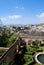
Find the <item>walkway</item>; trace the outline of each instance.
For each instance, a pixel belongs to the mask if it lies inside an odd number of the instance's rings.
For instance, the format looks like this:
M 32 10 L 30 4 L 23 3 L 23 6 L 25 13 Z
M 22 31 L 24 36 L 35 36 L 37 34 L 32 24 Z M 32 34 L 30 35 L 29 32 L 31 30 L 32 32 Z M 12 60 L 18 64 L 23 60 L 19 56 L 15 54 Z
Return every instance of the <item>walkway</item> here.
M 0 47 L 0 50 L 8 50 L 10 48 L 4 47 Z

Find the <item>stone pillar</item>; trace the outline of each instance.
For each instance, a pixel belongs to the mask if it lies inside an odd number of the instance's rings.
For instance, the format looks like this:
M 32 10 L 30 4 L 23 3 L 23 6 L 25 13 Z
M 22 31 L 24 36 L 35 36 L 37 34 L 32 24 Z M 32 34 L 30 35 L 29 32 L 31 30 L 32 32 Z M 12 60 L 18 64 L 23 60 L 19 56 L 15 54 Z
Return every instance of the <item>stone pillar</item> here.
M 19 51 L 19 45 L 17 45 L 17 54 Z

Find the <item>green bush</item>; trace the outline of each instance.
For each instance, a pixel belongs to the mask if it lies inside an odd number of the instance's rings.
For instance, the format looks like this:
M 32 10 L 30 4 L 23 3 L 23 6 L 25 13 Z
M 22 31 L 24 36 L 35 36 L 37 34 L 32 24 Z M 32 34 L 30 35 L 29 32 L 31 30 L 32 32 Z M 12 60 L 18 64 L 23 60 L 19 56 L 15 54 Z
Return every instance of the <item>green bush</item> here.
M 6 51 L 4 50 L 0 50 L 0 56 L 2 56 L 2 54 Z
M 8 42 L 7 47 L 9 47 L 14 43 L 17 38 L 18 36 L 19 38 L 19 35 L 15 33 L 14 33 L 8 38 Z

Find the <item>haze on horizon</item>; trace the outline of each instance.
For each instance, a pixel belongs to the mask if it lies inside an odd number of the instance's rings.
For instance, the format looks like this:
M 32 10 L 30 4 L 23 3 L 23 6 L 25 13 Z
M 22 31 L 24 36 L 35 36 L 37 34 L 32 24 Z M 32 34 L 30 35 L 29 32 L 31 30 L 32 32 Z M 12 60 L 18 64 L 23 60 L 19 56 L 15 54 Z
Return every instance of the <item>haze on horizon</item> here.
M 10 25 L 17 24 L 35 24 L 44 23 L 44 0 L 0 0 L 0 19 L 4 25 L 7 25 L 10 24 L 8 25 L 12 24 Z

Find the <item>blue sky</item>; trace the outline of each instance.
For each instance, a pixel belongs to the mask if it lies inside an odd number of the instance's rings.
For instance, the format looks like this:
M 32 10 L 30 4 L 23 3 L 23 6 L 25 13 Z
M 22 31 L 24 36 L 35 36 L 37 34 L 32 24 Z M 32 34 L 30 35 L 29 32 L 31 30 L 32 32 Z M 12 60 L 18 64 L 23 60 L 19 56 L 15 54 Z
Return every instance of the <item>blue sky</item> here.
M 44 23 L 44 0 L 0 0 L 0 20 L 1 20 L 3 24 L 7 25 L 10 24 L 33 24 Z

